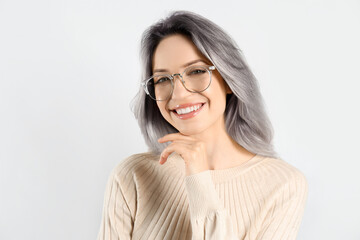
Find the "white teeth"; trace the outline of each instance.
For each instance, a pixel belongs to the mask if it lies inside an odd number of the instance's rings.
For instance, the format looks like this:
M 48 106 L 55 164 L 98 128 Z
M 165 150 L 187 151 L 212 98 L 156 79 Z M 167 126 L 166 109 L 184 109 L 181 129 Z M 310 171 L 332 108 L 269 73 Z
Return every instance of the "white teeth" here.
M 186 108 L 176 109 L 176 112 L 179 114 L 183 114 L 190 113 L 190 112 L 198 110 L 201 106 L 202 105 L 198 105 L 189 107 Z

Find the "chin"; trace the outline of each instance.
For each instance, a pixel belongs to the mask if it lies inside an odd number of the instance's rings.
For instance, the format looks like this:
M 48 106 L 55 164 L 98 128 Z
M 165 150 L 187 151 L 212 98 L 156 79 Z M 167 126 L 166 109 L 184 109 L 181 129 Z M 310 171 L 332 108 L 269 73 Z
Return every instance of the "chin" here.
M 198 134 L 202 132 L 206 129 L 206 126 L 202 123 L 204 122 L 197 121 L 199 122 L 189 122 L 182 120 L 180 120 L 180 122 L 183 121 L 185 122 L 180 123 L 171 119 L 171 118 L 170 114 L 168 119 L 165 119 L 176 129 L 182 134 L 185 135 L 193 135 Z
M 191 135 L 195 135 L 200 133 L 204 131 L 203 130 L 202 128 L 190 127 L 192 128 L 186 127 L 188 128 L 177 128 L 177 129 L 181 134 L 189 136 Z

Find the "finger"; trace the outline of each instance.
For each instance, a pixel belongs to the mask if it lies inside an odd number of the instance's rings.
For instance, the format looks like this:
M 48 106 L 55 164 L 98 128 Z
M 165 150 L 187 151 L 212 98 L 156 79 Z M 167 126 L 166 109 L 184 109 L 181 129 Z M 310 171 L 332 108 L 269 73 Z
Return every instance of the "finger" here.
M 184 145 L 188 143 L 183 142 L 179 142 L 179 141 L 178 139 L 175 143 L 175 141 L 168 145 L 162 152 L 160 156 L 160 158 L 159 163 L 162 164 L 166 162 L 169 155 L 171 155 L 172 152 L 174 152 L 174 145 L 178 145 L 180 144 Z
M 186 142 L 178 143 L 180 142 L 174 142 L 172 143 L 164 149 L 160 156 L 159 164 L 164 164 L 167 160 L 169 155 L 170 155 L 174 152 L 178 153 L 180 155 L 184 155 L 187 151 L 187 150 L 191 144 L 190 144 Z
M 167 147 L 171 145 L 178 144 L 189 145 L 193 145 L 194 143 L 190 141 L 182 140 L 171 140 L 173 141 L 169 141 L 171 142 Z
M 171 133 L 173 134 L 168 134 L 164 136 L 163 137 L 158 139 L 158 142 L 161 143 L 171 141 L 178 140 L 195 141 L 195 139 L 191 137 L 183 135 L 184 134 L 178 133 Z

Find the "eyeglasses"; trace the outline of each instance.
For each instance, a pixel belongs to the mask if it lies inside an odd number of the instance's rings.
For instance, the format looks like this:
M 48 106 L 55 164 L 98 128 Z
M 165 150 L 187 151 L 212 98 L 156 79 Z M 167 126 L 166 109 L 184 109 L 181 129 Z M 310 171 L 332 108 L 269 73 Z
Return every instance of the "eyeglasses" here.
M 211 74 L 214 69 L 215 71 L 215 66 L 190 66 L 184 70 L 182 74 L 178 73 L 172 75 L 168 74 L 156 74 L 145 80 L 142 84 L 147 95 L 148 95 L 153 99 L 157 101 L 163 101 L 168 99 L 173 93 L 174 87 L 175 76 L 180 76 L 181 82 L 186 90 L 190 92 L 197 93 L 205 91 L 209 87 L 211 83 Z

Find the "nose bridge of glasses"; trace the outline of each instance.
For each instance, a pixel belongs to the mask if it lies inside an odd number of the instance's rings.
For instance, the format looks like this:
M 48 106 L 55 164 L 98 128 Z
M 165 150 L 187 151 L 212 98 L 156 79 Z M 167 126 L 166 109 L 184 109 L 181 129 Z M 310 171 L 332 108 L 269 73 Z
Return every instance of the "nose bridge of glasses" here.
M 182 80 L 182 75 L 180 73 L 176 73 L 176 74 L 171 75 L 174 81 L 175 79 L 176 78 L 174 77 L 179 76 L 179 78 L 182 82 L 183 78 Z
M 171 76 L 172 88 L 171 92 L 169 96 L 170 97 L 178 96 L 179 94 L 181 95 L 184 93 L 180 93 L 185 90 L 186 92 L 187 88 L 185 87 L 185 83 L 183 79 L 182 74 L 178 73 L 174 73 L 176 74 L 169 75 Z M 176 77 L 177 75 L 179 79 L 178 84 L 176 80 Z M 183 85 L 181 86 L 179 86 L 179 85 Z M 181 90 L 180 91 L 180 92 L 177 91 Z
M 183 77 L 180 73 L 176 73 L 176 74 L 171 75 L 173 81 L 173 85 L 177 84 L 176 83 L 176 76 L 178 76 L 180 81 L 183 86 L 185 82 L 184 83 Z

